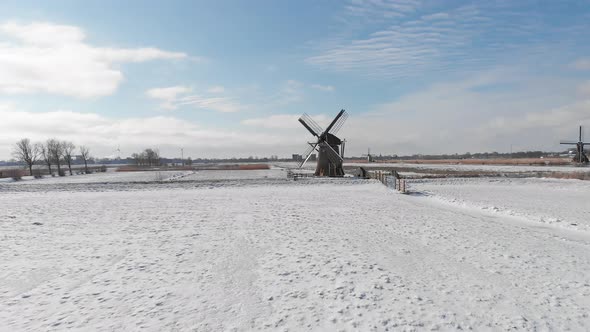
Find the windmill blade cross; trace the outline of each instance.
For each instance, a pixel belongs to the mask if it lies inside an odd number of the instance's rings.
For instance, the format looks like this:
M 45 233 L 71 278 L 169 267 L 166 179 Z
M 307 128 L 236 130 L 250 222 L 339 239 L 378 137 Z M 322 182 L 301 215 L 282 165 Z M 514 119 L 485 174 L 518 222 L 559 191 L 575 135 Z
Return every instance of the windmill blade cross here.
M 330 133 L 334 135 L 338 133 L 341 128 L 348 117 L 349 116 L 348 113 L 344 112 L 342 116 L 338 119 L 336 123 L 331 129 L 329 132 Z
M 345 111 L 343 108 L 337 115 L 334 119 L 326 129 L 324 133 L 329 133 L 332 128 L 339 119 L 345 112 Z
M 308 142 L 309 146 L 303 155 L 304 156 L 305 156 L 299 166 L 299 168 L 303 167 L 308 160 L 316 149 L 316 147 L 318 143 L 309 143 Z
M 328 148 L 327 149 L 327 155 L 329 160 L 333 163 L 338 163 L 338 162 L 343 160 L 341 156 L 328 144 L 324 142 L 322 143 L 322 147 Z
M 299 122 L 313 135 L 317 137 L 319 137 L 322 132 L 322 128 L 306 113 L 305 113 L 299 118 Z

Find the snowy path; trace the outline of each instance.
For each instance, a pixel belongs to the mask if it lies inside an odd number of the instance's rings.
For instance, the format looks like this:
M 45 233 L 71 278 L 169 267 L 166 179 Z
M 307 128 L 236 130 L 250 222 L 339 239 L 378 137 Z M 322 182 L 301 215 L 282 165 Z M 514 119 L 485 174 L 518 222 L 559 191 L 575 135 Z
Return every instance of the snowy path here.
M 66 191 L 62 188 L 36 192 L 0 191 L 0 330 L 62 330 L 68 328 L 83 330 L 194 330 L 201 331 L 265 329 L 270 330 L 328 330 L 497 329 L 590 329 L 590 236 L 584 232 L 543 226 L 506 216 L 446 204 L 426 197 L 398 195 L 377 183 L 346 181 L 339 183 L 302 183 L 293 184 L 181 187 L 157 186 L 151 189 L 142 184 L 137 190 L 116 191 L 116 183 L 110 191 Z

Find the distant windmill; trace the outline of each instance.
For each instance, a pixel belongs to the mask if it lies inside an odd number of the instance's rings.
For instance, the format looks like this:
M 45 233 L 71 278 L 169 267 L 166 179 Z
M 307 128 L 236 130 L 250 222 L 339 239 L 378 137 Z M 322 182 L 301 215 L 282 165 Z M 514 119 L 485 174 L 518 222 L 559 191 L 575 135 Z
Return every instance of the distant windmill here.
M 589 159 L 588 158 L 584 152 L 584 145 L 586 144 L 590 144 L 590 143 L 586 142 L 583 142 L 582 133 L 582 126 L 580 126 L 579 129 L 579 138 L 578 142 L 568 141 L 561 141 L 560 144 L 567 145 L 576 145 L 576 154 L 573 160 L 574 162 L 583 163 L 588 163 Z
M 311 156 L 314 151 L 318 151 L 317 164 L 315 174 L 317 176 L 321 176 L 340 177 L 344 175 L 344 171 L 342 166 L 344 153 L 345 141 L 341 140 L 335 135 L 341 128 L 348 116 L 345 110 L 341 110 L 326 129 L 324 131 L 309 115 L 304 114 L 299 118 L 299 122 L 318 140 L 315 143 L 311 142 L 307 143 L 311 145 L 303 155 L 303 160 L 299 167 L 303 166 Z
M 362 155 L 361 157 L 363 157 L 367 159 L 367 162 L 374 162 L 374 157 L 371 153 L 370 148 L 368 148 L 368 151 L 366 155 Z

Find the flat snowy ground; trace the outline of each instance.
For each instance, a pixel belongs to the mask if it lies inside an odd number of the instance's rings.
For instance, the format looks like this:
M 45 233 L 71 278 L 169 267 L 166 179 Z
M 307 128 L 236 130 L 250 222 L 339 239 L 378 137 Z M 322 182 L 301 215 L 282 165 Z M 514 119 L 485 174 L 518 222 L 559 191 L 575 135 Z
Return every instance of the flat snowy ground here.
M 276 169 L 254 175 L 248 171 L 228 174 L 229 180 L 194 174 L 163 183 L 121 182 L 85 184 L 35 180 L 0 185 L 0 330 L 15 331 L 65 330 L 194 330 L 201 331 L 238 330 L 386 330 L 460 329 L 590 330 L 590 232 L 570 224 L 588 225 L 590 185 L 582 181 L 553 180 L 553 187 L 540 180 L 477 180 L 412 182 L 413 196 L 394 193 L 375 181 L 353 180 L 318 181 L 312 180 L 286 181 Z M 542 222 L 537 216 L 562 220 L 554 223 Z
M 346 163 L 345 166 L 362 166 L 367 168 L 378 167 L 405 167 L 429 170 L 443 170 L 466 171 L 479 171 L 502 172 L 510 173 L 513 172 L 542 172 L 546 171 L 551 172 L 586 172 L 590 171 L 589 167 L 563 166 L 536 166 L 514 165 L 479 165 L 459 164 L 455 165 L 449 164 L 424 164 L 402 163 Z

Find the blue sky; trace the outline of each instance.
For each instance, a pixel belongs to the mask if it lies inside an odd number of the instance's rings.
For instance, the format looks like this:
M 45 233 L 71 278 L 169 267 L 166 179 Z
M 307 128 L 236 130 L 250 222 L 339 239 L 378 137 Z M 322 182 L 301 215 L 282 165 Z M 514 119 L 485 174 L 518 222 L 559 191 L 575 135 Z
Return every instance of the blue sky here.
M 349 154 L 361 154 L 370 146 L 374 152 L 386 154 L 478 152 L 541 149 L 557 151 L 559 139 L 574 138 L 577 124 L 590 125 L 590 1 L 494 1 L 346 0 L 340 1 L 56 1 L 7 1 L 0 3 L 0 96 L 0 158 L 9 158 L 13 142 L 25 136 L 39 142 L 53 136 L 89 146 L 97 156 L 111 156 L 119 145 L 124 156 L 149 146 L 158 147 L 165 156 L 178 156 L 181 147 L 192 157 L 218 157 L 302 153 L 309 135 L 295 119 L 305 111 L 324 124 L 343 107 L 351 114 L 340 135 L 348 140 Z

